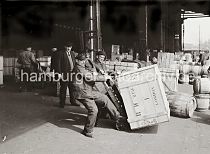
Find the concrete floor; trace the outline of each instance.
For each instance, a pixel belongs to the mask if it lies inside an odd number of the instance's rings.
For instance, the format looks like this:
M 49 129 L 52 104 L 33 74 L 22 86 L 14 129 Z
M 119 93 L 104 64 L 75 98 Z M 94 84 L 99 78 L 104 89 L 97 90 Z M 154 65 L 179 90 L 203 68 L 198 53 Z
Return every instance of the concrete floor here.
M 0 154 L 84 154 L 118 154 L 116 153 L 125 154 L 179 154 L 206 154 L 210 153 L 210 112 L 194 112 L 194 116 L 190 119 L 186 119 L 175 117 L 171 117 L 170 122 L 163 123 L 156 126 L 146 128 L 135 131 L 127 132 L 118 131 L 113 129 L 114 123 L 108 120 L 99 120 L 99 127 L 94 128 L 94 139 L 88 138 L 80 134 L 84 125 L 86 114 L 86 110 L 82 108 L 70 106 L 66 106 L 64 110 L 57 107 L 58 101 L 58 97 L 49 96 L 50 93 L 49 86 L 43 90 L 39 90 L 40 94 L 36 96 L 34 92 L 26 93 L 17 93 L 17 89 L 10 85 L 7 85 L 0 89 L 0 119 L 1 123 L 0 128 L 1 141 L 0 148 Z M 186 85 L 179 85 L 179 91 L 190 93 L 192 93 L 192 86 Z

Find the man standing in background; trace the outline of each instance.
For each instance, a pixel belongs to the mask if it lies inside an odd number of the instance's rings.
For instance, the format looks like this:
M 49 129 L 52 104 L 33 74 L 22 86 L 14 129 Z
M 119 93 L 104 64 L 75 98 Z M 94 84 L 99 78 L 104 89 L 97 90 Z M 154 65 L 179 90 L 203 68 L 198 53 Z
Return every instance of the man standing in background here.
M 58 56 L 59 56 L 57 48 L 56 49 L 55 47 L 51 49 L 51 68 L 50 68 L 53 73 L 56 69 L 58 62 Z
M 76 104 L 76 102 L 72 95 L 72 72 L 76 62 L 75 57 L 74 51 L 72 50 L 73 46 L 72 43 L 69 43 L 65 45 L 65 49 L 64 50 L 59 52 L 58 55 L 58 60 L 57 67 L 55 71 L 57 72 L 55 73 L 59 73 L 60 83 L 60 104 L 59 104 L 61 108 L 64 108 L 66 99 L 66 96 L 67 86 L 69 90 L 70 100 L 71 105 L 74 105 L 79 106 L 79 104 Z

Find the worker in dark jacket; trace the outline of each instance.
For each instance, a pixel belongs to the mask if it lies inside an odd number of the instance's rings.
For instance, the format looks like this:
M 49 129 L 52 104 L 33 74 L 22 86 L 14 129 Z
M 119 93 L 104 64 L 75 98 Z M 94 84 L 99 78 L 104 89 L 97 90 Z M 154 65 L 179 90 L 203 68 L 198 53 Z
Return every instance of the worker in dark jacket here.
M 58 49 L 54 47 L 54 48 L 51 49 L 51 68 L 50 68 L 52 72 L 56 70 L 58 65 L 58 58 L 59 54 Z
M 63 108 L 64 108 L 66 99 L 66 94 L 67 88 L 68 86 L 70 98 L 70 103 L 73 105 L 79 105 L 77 104 L 76 104 L 75 100 L 72 95 L 72 72 L 75 65 L 76 60 L 75 59 L 75 55 L 73 50 L 72 49 L 73 46 L 72 43 L 67 43 L 65 46 L 65 50 L 61 51 L 59 51 L 57 65 L 56 70 L 56 74 L 59 74 L 60 82 L 60 107 Z
M 23 91 L 32 90 L 33 85 L 30 80 L 30 76 L 33 71 L 34 73 L 34 68 L 36 67 L 37 63 L 37 61 L 36 61 L 34 53 L 33 54 L 32 49 L 31 47 L 27 47 L 26 50 L 25 50 L 20 53 L 17 61 L 21 66 L 20 65 L 21 85 L 20 90 Z
M 77 57 L 78 61 L 74 69 L 73 91 L 75 99 L 79 100 L 85 107 L 88 111 L 88 114 L 86 123 L 84 129 L 82 133 L 86 136 L 89 137 L 93 137 L 93 129 L 95 125 L 98 112 L 98 107 L 103 107 L 107 108 L 107 109 L 112 117 L 116 122 L 116 129 L 120 123 L 121 120 L 122 122 L 125 118 L 122 117 L 108 97 L 104 94 L 103 94 L 98 91 L 94 90 L 94 86 L 96 82 L 104 82 L 108 79 L 110 79 L 111 78 L 107 75 L 98 75 L 97 72 L 94 72 L 94 68 L 85 67 L 86 61 L 87 63 L 85 54 L 79 54 Z

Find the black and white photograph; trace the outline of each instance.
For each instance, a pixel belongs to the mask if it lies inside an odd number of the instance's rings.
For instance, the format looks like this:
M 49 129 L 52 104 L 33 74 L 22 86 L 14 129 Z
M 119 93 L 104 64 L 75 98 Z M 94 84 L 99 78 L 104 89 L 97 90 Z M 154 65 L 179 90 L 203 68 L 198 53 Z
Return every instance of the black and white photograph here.
M 210 154 L 210 0 L 1 0 L 0 5 L 0 154 Z

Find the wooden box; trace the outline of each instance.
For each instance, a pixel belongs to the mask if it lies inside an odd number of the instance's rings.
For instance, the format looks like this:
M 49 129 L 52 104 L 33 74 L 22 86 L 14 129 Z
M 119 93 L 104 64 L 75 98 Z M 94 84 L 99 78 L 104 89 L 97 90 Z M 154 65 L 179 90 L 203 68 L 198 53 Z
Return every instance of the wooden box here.
M 17 60 L 17 59 L 13 57 L 8 57 L 10 58 L 4 58 L 3 61 L 3 68 L 4 66 L 3 71 L 3 75 L 8 76 L 13 76 L 14 74 L 15 61 Z
M 110 71 L 117 71 L 119 74 L 125 72 L 130 71 L 137 70 L 139 66 L 139 64 L 134 62 L 124 62 L 110 61 L 106 61 L 105 64 L 109 72 Z
M 118 76 L 118 86 L 124 102 L 124 104 L 128 118 L 128 121 L 130 125 L 131 129 L 136 129 L 148 126 L 155 125 L 159 123 L 169 121 L 170 117 L 169 115 L 170 113 L 169 106 L 164 89 L 164 88 L 160 74 L 160 72 L 156 64 L 151 66 L 146 67 L 133 71 L 124 73 Z
M 37 59 L 40 63 L 41 66 L 46 67 L 50 67 L 51 63 L 51 57 L 49 56 L 45 56 L 41 57 Z
M 178 87 L 179 71 L 178 69 L 164 68 L 159 68 L 159 69 L 161 73 L 162 81 L 173 91 L 177 91 Z M 168 91 L 167 87 L 166 89 L 165 87 L 165 91 Z
M 159 68 L 163 68 L 161 67 L 165 68 L 169 68 L 171 64 L 173 64 L 175 56 L 174 57 L 174 53 L 159 52 L 158 55 L 158 64 Z

